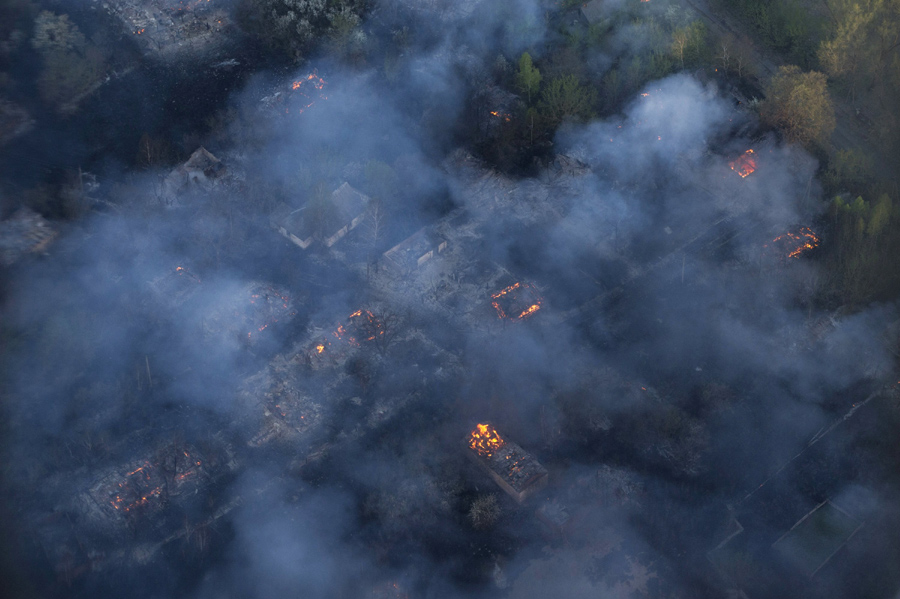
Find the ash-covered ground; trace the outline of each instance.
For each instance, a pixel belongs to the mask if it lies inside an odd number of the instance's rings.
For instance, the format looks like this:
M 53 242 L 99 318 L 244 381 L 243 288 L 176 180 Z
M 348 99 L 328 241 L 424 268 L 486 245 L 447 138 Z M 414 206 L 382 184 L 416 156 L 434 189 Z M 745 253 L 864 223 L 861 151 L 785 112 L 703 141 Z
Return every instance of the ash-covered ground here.
M 848 312 L 824 308 L 813 299 L 823 272 L 815 256 L 825 237 L 816 159 L 768 131 L 720 84 L 686 72 L 651 82 L 605 118 L 565 125 L 527 168 L 504 174 L 467 143 L 470 127 L 482 141 L 498 135 L 516 99 L 497 87 L 490 72 L 498 54 L 514 56 L 552 40 L 536 1 L 466 3 L 456 8 L 397 0 L 372 11 L 373 29 L 407 28 L 408 46 L 389 81 L 372 70 L 315 57 L 299 72 L 258 72 L 233 96 L 223 129 L 184 164 L 133 169 L 106 157 L 89 200 L 99 208 L 63 228 L 42 257 L 23 259 L 7 269 L 3 291 L 3 573 L 15 597 L 345 597 L 351 598 L 559 597 L 896 597 L 900 556 L 897 467 L 896 314 L 890 305 Z M 487 422 L 515 449 L 497 455 L 529 464 L 493 467 L 520 477 L 506 490 L 468 455 L 467 436 Z M 599 56 L 588 68 L 600 76 L 611 57 Z M 121 17 L 141 3 L 115 2 Z M 640 41 L 623 33 L 622 52 Z M 495 102 L 482 116 L 472 105 Z M 515 495 L 540 478 L 540 489 Z

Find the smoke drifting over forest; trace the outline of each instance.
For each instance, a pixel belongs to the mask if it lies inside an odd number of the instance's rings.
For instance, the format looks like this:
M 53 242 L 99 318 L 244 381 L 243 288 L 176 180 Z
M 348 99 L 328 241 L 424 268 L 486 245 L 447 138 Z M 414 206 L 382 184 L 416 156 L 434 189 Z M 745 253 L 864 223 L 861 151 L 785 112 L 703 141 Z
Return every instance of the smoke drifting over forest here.
M 884 332 L 897 317 L 891 306 L 874 306 L 816 334 L 810 324 L 834 316 L 813 304 L 813 291 L 823 274 L 816 260 L 787 258 L 776 237 L 823 220 L 816 158 L 761 128 L 752 114 L 714 83 L 686 72 L 650 82 L 608 117 L 562 124 L 550 148 L 515 176 L 498 173 L 465 146 L 475 128 L 496 136 L 497 123 L 473 124 L 473 99 L 488 97 L 497 57 L 535 53 L 560 34 L 544 26 L 544 5 L 532 0 L 469 2 L 437 10 L 429 3 L 383 0 L 368 15 L 370 36 L 407 36 L 391 75 L 313 54 L 296 72 L 258 71 L 228 98 L 227 121 L 216 135 L 199 141 L 229 170 L 230 184 L 164 199 L 170 165 L 127 166 L 111 157 L 97 175 L 102 191 L 132 200 L 66 225 L 48 256 L 8 270 L 2 314 L 7 335 L 4 363 L 6 570 L 22 564 L 16 592 L 23 596 L 248 597 L 453 597 L 720 596 L 728 586 L 708 555 L 726 536 L 731 516 L 769 546 L 820 501 L 831 500 L 866 525 L 865 547 L 846 560 L 852 566 L 876 551 L 898 555 L 889 524 L 899 522 L 893 489 L 855 463 L 869 455 L 835 433 L 812 447 L 809 442 L 888 382 L 894 363 Z M 194 499 L 173 499 L 159 539 L 135 516 L 117 531 L 94 529 L 86 555 L 53 556 L 90 517 L 72 497 L 96 492 L 101 472 L 125 470 L 166 446 L 196 456 L 205 480 Z M 319 186 L 329 194 L 347 180 L 387 209 L 387 244 L 362 227 L 330 251 L 303 251 L 273 231 L 268 220 L 280 201 L 297 211 Z M 550 484 L 533 503 L 521 508 L 463 460 L 460 441 L 476 422 L 492 422 L 549 467 Z M 460 265 L 421 283 L 382 278 L 382 253 L 420 228 L 462 214 L 451 242 Z M 295 442 L 261 442 L 263 394 L 314 399 Z M 495 291 L 516 281 L 533 281 L 542 294 L 541 311 L 521 322 L 500 322 L 479 285 Z M 363 308 L 385 323 L 391 343 L 352 346 L 332 332 Z M 544 500 L 562 504 L 578 523 L 560 539 L 542 530 L 533 513 Z M 640 23 L 620 34 L 619 55 L 594 54 L 585 68 L 596 78 L 644 42 Z M 814 473 L 769 477 L 800 452 L 828 445 Z M 313 71 L 328 84 L 300 114 L 287 92 Z M 337 368 L 310 366 L 319 338 L 353 357 Z M 843 568 L 815 596 L 861 596 Z M 491 526 L 482 528 L 471 506 L 491 493 L 499 506 Z M 741 178 L 731 164 L 752 148 L 756 171 Z M 803 505 L 799 517 L 763 518 L 784 504 Z M 768 597 L 797 596 L 795 587 L 767 588 Z M 779 497 L 756 505 L 759 483 Z M 180 276 L 177 294 L 163 285 L 173 272 Z M 629 3 L 607 2 L 611 17 Z M 33 571 L 57 582 L 31 583 Z

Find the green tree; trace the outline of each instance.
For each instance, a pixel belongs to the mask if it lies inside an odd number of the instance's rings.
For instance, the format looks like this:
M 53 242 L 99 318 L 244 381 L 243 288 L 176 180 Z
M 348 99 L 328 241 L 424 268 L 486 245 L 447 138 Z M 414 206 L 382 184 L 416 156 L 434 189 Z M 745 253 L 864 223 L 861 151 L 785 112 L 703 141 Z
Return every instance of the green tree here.
M 320 38 L 327 39 L 338 45 L 338 50 L 353 50 L 363 43 L 364 37 L 358 26 L 363 7 L 363 0 L 241 0 L 238 10 L 238 17 L 243 27 L 269 47 L 280 50 L 298 60 L 305 54 L 312 44 Z
M 703 23 L 699 21 L 694 21 L 683 27 L 676 29 L 672 35 L 672 43 L 670 47 L 670 52 L 680 63 L 683 70 L 686 62 L 689 64 L 696 62 L 702 57 L 706 42 L 706 29 Z
M 587 119 L 593 116 L 593 108 L 597 100 L 597 95 L 595 90 L 581 86 L 574 75 L 567 76 L 553 79 L 542 91 L 539 106 L 541 113 L 554 124 L 558 124 L 564 119 L 568 117 Z
M 819 61 L 829 76 L 842 79 L 848 84 L 851 97 L 855 97 L 857 89 L 875 82 L 881 86 L 889 76 L 900 45 L 900 0 L 828 0 L 827 5 L 834 21 L 831 37 L 822 41 L 818 50 Z
M 790 141 L 803 144 L 813 143 L 824 144 L 832 133 L 836 124 L 833 107 L 824 74 L 815 71 L 804 72 L 797 66 L 781 66 L 766 88 L 766 98 L 761 107 L 761 115 L 764 121 L 773 126 L 779 127 Z
M 540 88 L 542 77 L 541 73 L 533 64 L 532 58 L 529 53 L 524 52 L 521 56 L 518 62 L 518 71 L 516 77 L 516 83 L 519 90 L 527 95 L 529 105 L 533 96 L 536 96 Z
M 92 90 L 104 75 L 106 66 L 103 54 L 96 46 L 89 44 L 76 25 L 70 21 L 68 15 L 57 15 L 48 11 L 42 11 L 36 19 L 31 44 L 43 57 L 43 68 L 37 80 L 38 89 L 46 102 L 63 110 L 67 104 L 77 103 L 78 99 Z

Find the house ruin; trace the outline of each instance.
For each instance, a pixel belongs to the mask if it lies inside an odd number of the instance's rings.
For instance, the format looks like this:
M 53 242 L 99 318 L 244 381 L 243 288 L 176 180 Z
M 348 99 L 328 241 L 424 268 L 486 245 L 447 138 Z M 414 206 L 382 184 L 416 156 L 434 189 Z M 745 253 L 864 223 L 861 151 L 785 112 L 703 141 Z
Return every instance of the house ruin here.
M 424 227 L 384 253 L 385 264 L 401 273 L 413 271 L 421 267 L 433 258 L 446 250 L 448 246 L 448 239 L 441 234 L 433 227 Z
M 174 169 L 165 177 L 162 187 L 162 195 L 167 204 L 174 204 L 178 197 L 193 190 L 209 191 L 224 181 L 228 174 L 224 164 L 216 157 L 202 146 L 195 150 L 187 161 Z
M 317 240 L 329 249 L 362 222 L 369 202 L 368 197 L 345 182 L 321 203 L 309 201 L 300 208 L 293 209 L 286 204 L 282 204 L 275 209 L 270 217 L 270 224 L 273 229 L 299 247 L 305 250 Z

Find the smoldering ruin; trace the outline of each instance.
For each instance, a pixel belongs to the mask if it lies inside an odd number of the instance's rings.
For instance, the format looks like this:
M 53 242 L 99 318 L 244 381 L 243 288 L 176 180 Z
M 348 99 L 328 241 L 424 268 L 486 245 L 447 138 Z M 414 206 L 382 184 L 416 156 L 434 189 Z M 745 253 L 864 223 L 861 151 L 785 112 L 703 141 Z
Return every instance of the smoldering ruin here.
M 4 528 L 4 566 L 19 597 L 461 597 L 888 597 L 897 590 L 897 487 L 881 462 L 885 434 L 898 418 L 897 317 L 893 305 L 825 306 L 814 296 L 823 272 L 817 257 L 829 240 L 815 158 L 762 125 L 729 81 L 687 71 L 648 82 L 601 117 L 567 121 L 517 169 L 501 168 L 482 147 L 503 137 L 526 99 L 501 88 L 489 71 L 498 59 L 549 43 L 555 32 L 536 23 L 544 4 L 523 0 L 501 9 L 491 3 L 379 2 L 369 15 L 369 35 L 403 40 L 403 52 L 390 58 L 390 78 L 356 60 L 310 55 L 302 67 L 264 69 L 229 96 L 217 134 L 190 141 L 177 162 L 136 167 L 100 160 L 84 219 L 58 229 L 24 208 L 0 222 L 6 282 L 3 289 Z M 231 3 L 118 0 L 102 6 L 153 61 L 221 61 L 236 24 Z M 569 14 L 601 24 L 625 3 L 591 3 Z M 598 55 L 588 68 L 601 78 L 612 58 Z

